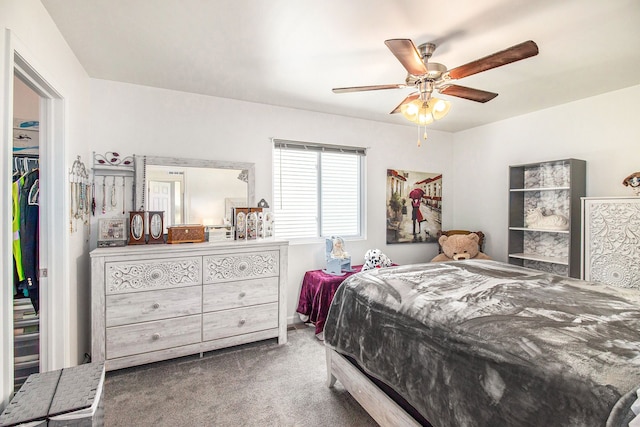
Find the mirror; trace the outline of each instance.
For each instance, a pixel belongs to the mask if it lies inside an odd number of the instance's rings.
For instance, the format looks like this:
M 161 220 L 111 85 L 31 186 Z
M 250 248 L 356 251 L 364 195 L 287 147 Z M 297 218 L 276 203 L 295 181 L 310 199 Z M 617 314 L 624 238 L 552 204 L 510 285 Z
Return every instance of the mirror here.
M 164 211 L 164 228 L 179 224 L 202 224 L 206 226 L 222 225 L 231 220 L 231 207 L 255 206 L 254 181 L 255 167 L 253 163 L 151 156 L 136 156 L 136 180 L 135 184 L 136 204 L 143 211 Z

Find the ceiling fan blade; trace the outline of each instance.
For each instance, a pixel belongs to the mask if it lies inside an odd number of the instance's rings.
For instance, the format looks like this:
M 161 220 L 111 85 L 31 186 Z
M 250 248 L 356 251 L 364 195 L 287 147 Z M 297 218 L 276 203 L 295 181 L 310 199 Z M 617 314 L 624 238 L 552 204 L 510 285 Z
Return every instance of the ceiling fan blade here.
M 487 102 L 493 99 L 499 95 L 496 93 L 481 90 L 457 85 L 447 85 L 437 90 L 441 93 L 448 95 L 483 103 Z
M 388 84 L 386 85 L 378 85 L 364 86 L 350 87 L 334 88 L 331 90 L 335 93 L 345 93 L 363 91 L 381 90 L 390 89 L 394 89 L 405 88 L 408 86 L 405 84 Z
M 449 70 L 448 74 L 453 79 L 458 79 L 491 69 L 534 56 L 538 54 L 539 50 L 535 42 L 529 40 L 501 51 L 458 67 Z
M 413 42 L 409 39 L 391 39 L 384 41 L 386 45 L 401 63 L 408 72 L 413 75 L 422 75 L 427 73 L 427 69 L 424 64 Z
M 395 109 L 390 112 L 390 114 L 398 113 L 401 112 L 401 106 L 419 98 L 420 94 L 417 92 L 415 93 L 410 95 L 405 98 Z

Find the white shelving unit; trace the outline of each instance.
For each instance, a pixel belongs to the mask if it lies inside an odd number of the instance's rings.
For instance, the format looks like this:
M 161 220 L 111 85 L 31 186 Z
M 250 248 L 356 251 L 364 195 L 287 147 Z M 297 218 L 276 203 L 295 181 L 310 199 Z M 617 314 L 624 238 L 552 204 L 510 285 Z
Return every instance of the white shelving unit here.
M 573 159 L 551 161 L 510 166 L 508 255 L 510 263 L 566 276 L 580 277 L 580 231 L 581 227 L 580 198 L 585 195 L 586 185 L 586 161 Z M 536 208 L 540 209 L 544 215 L 562 215 L 569 220 L 568 229 L 560 230 L 528 227 L 525 218 L 528 212 Z

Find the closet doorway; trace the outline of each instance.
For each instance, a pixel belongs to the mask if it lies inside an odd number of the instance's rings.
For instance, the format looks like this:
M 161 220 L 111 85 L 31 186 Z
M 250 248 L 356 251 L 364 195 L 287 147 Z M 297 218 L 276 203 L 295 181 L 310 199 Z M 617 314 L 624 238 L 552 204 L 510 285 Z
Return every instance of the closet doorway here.
M 38 111 L 38 154 L 39 184 L 31 194 L 33 204 L 37 199 L 38 225 L 38 267 L 36 271 L 39 286 L 38 305 L 38 370 L 42 372 L 70 366 L 69 284 L 69 217 L 65 208 L 68 204 L 66 145 L 65 98 L 43 67 L 35 68 L 31 64 L 40 64 L 23 44 L 10 30 L 6 30 L 3 89 L 0 96 L 5 107 L 2 111 L 2 144 L 0 168 L 2 180 L 2 219 L 0 274 L 2 283 L 0 311 L 1 348 L 0 353 L 0 408 L 4 408 L 13 395 L 17 377 L 14 343 L 14 295 L 13 214 L 12 185 L 13 152 L 14 96 L 14 77 L 37 95 Z M 36 322 L 32 321 L 26 332 L 32 332 Z M 30 168 L 30 161 L 25 161 Z
M 40 142 L 39 134 L 40 124 L 40 96 L 15 74 L 13 90 L 13 112 L 12 131 L 13 135 L 12 160 L 12 191 L 13 213 L 12 224 L 13 240 L 12 244 L 14 261 L 13 298 L 13 336 L 14 391 L 18 391 L 29 375 L 40 372 L 40 342 L 39 253 L 39 224 L 40 214 L 39 205 L 40 183 L 39 168 L 40 158 L 39 154 Z

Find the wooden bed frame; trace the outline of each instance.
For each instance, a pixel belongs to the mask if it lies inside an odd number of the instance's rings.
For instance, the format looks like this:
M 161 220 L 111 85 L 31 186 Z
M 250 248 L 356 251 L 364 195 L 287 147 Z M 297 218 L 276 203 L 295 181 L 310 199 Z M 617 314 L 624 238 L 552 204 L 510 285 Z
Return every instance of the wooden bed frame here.
M 399 426 L 420 427 L 419 423 L 365 375 L 348 361 L 344 356 L 326 346 L 327 380 L 327 386 L 332 388 L 337 379 L 344 387 L 369 414 L 375 421 L 383 427 L 394 427 Z

